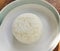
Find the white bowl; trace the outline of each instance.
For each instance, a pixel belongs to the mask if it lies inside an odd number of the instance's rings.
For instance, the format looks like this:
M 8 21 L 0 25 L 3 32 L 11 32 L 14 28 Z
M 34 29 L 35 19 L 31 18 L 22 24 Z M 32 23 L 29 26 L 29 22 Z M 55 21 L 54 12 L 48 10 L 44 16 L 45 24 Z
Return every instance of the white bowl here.
M 2 10 L 0 13 L 0 24 L 1 22 L 0 31 L 0 42 L 1 46 L 0 44 L 0 50 L 3 51 L 51 51 L 55 48 L 59 41 L 60 37 L 59 30 L 59 25 L 60 27 L 59 22 L 60 24 L 59 19 L 59 15 L 57 11 L 53 6 L 48 3 L 44 1 L 36 0 L 28 0 L 30 1 L 26 0 L 21 0 L 23 1 L 15 1 L 9 4 L 4 8 Z M 31 45 L 25 45 L 20 43 L 16 40 L 12 34 L 11 29 L 11 27 L 12 23 L 17 16 L 22 13 L 25 13 L 25 12 L 29 13 L 27 12 L 33 13 L 39 16 L 40 17 L 42 22 L 44 26 L 44 30 L 47 32 L 45 34 L 45 31 L 43 35 L 42 33 L 42 36 L 40 40 L 40 41 L 35 44 Z M 54 31 L 54 33 L 51 32 Z M 56 28 L 56 32 L 55 30 Z

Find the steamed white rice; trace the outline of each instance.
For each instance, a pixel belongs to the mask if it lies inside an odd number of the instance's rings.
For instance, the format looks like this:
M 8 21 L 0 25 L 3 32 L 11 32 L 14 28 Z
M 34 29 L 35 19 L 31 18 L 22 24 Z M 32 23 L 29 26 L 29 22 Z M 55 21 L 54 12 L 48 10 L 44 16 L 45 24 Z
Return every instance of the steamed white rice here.
M 31 13 L 26 13 L 22 14 L 15 19 L 12 26 L 12 30 L 13 34 L 16 38 L 17 40 L 21 42 L 26 44 L 30 44 L 35 42 L 40 39 L 40 37 L 42 33 L 42 24 L 39 17 Z

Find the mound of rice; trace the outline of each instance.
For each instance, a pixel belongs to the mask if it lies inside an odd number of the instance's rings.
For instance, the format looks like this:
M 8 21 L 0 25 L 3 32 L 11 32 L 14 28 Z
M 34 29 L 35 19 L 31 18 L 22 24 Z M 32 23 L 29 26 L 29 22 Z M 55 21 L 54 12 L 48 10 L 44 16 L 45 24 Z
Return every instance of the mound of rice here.
M 13 34 L 16 38 L 16 39 L 22 43 L 27 44 L 31 44 L 35 42 L 40 39 L 40 37 L 42 33 L 42 25 L 41 21 L 39 17 L 31 13 L 25 13 L 23 14 L 22 14 L 15 19 L 12 26 L 12 30 Z

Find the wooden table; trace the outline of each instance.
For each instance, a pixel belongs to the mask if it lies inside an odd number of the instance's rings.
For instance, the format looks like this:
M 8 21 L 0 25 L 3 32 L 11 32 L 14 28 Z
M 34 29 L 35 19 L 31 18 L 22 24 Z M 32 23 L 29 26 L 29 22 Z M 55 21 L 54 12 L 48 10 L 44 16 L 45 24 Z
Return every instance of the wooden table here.
M 47 1 L 53 5 L 53 7 L 54 5 L 60 14 L 60 0 L 45 0 Z M 8 4 L 14 0 L 0 0 L 0 10 Z M 52 51 L 60 51 L 60 42 L 55 49 Z

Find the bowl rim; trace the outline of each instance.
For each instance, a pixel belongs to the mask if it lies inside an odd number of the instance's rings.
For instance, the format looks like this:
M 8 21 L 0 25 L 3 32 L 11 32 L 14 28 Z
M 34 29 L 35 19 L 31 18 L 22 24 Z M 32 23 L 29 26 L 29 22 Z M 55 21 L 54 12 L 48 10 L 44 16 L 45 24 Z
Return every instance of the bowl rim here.
M 59 14 L 57 10 L 56 11 L 55 7 L 52 6 L 52 5 L 45 1 L 41 0 L 28 0 L 30 1 L 26 0 L 25 1 L 23 0 L 21 1 L 14 1 L 9 4 L 0 11 L 0 19 L 1 17 L 0 21 L 0 25 L 1 25 L 4 19 L 4 18 L 8 13 L 10 11 L 15 8 L 15 7 L 20 6 L 19 3 L 22 4 L 27 4 L 24 2 L 28 1 L 28 5 L 31 1 L 32 3 L 37 2 L 37 4 L 39 4 L 43 5 L 43 6 L 48 8 L 53 12 L 57 19 L 57 20 L 59 24 Z M 60 34 L 58 34 L 51 44 L 50 50 L 53 50 L 57 45 L 59 41 Z M 15 4 L 16 4 L 16 5 L 15 6 Z

